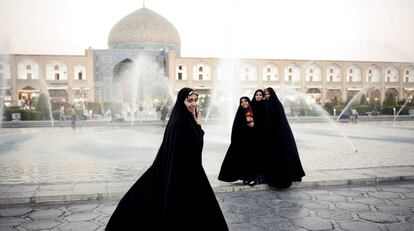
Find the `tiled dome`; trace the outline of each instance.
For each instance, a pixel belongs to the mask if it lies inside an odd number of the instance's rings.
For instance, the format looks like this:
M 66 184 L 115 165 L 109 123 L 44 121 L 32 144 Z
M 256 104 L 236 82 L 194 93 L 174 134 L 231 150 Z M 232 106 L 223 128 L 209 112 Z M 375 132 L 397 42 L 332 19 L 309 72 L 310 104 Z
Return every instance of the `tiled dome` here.
M 180 45 L 181 43 L 179 34 L 173 25 L 166 19 L 153 11 L 146 8 L 142 8 L 126 16 L 117 23 L 115 25 L 112 29 L 109 35 L 108 42 L 109 48 L 114 49 L 144 49 L 149 46 L 154 48 L 158 47 L 162 48 L 163 46 L 180 50 Z

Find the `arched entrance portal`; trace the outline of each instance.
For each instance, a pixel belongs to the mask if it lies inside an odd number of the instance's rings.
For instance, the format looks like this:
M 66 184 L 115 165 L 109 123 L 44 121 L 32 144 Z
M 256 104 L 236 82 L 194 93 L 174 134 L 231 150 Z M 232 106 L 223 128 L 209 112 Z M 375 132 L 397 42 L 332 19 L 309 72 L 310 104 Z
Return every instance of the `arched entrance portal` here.
M 131 59 L 125 59 L 116 65 L 113 70 L 114 79 L 113 86 L 113 93 L 112 97 L 113 101 L 117 101 L 123 103 L 123 110 L 128 114 L 133 111 L 146 109 L 149 111 L 156 108 L 157 105 L 166 103 L 170 97 L 170 93 L 168 84 L 168 80 L 164 75 L 164 67 L 159 65 L 156 57 L 144 56 L 133 60 Z
M 309 88 L 306 93 L 308 97 L 309 96 L 312 100 L 314 102 L 320 104 L 321 102 L 322 94 L 320 89 L 316 88 Z
M 131 85 L 127 83 L 131 80 L 128 79 L 134 74 L 130 71 L 134 63 L 131 59 L 126 59 L 118 63 L 114 68 L 114 79 L 113 100 L 115 101 L 126 102 L 130 102 L 132 101 L 131 94 Z

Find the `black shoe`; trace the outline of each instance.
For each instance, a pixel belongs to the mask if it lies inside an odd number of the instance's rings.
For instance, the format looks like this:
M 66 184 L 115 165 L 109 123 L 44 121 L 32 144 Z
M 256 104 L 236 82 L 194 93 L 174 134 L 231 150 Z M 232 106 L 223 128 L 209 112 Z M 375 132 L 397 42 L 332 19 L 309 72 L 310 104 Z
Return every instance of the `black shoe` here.
M 248 183 L 250 187 L 251 186 L 252 187 L 257 184 L 255 180 L 253 180 Z

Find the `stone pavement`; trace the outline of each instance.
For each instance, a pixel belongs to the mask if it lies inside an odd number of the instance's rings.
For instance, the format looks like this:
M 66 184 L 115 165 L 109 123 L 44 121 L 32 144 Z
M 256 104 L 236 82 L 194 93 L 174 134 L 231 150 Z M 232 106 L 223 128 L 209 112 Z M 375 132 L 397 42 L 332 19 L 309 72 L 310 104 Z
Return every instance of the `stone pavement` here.
M 372 231 L 414 230 L 414 181 L 400 181 L 379 183 L 366 186 L 357 186 L 353 185 L 317 187 L 295 187 L 285 190 L 273 190 L 243 191 L 228 193 L 220 192 L 216 194 L 230 230 L 339 230 Z M 86 230 L 103 230 L 119 199 L 98 200 L 46 203 L 34 203 L 15 205 L 0 205 L 0 230 L 4 231 L 15 230 Z
M 61 202 L 68 202 L 89 200 L 118 199 L 122 197 L 135 181 L 127 181 L 125 182 L 82 182 L 30 184 L 6 184 L 0 185 L 0 205 L 26 203 Z M 391 167 L 381 167 L 363 168 L 307 171 L 303 181 L 299 183 L 295 183 L 292 187 L 308 187 L 331 186 L 364 185 L 370 185 L 375 183 L 386 182 L 414 180 L 414 166 L 395 166 Z M 215 192 L 228 192 L 258 190 L 270 189 L 267 185 L 259 185 L 252 188 L 245 185 L 222 182 L 217 180 L 217 176 L 209 175 L 209 180 Z

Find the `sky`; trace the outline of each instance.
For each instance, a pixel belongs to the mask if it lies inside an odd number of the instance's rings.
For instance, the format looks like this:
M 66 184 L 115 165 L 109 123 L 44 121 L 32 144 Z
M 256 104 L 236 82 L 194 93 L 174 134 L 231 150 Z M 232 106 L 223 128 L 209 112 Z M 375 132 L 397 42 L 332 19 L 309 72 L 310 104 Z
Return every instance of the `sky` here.
M 186 57 L 219 58 L 298 59 L 329 60 L 380 61 L 414 62 L 414 0 L 409 0 L 145 0 L 145 7 L 157 12 L 171 22 L 179 32 L 181 39 L 181 56 Z M 15 54 L 41 54 L 82 55 L 89 46 L 95 49 L 106 49 L 108 36 L 113 25 L 125 16 L 143 6 L 143 0 L 0 0 L 0 52 Z

